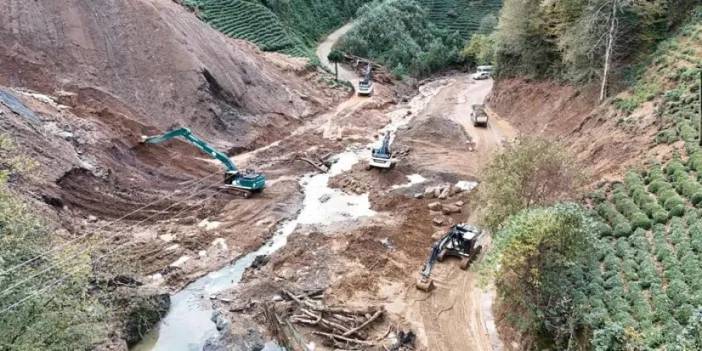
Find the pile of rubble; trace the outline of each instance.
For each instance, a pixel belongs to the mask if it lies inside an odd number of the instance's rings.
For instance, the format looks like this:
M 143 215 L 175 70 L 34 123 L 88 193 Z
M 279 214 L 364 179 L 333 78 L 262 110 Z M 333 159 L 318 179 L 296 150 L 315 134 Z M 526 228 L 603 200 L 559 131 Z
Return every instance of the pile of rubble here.
M 385 312 L 382 307 L 353 308 L 337 306 L 326 306 L 322 301 L 322 290 L 299 294 L 283 290 L 280 300 L 273 304 L 267 305 L 265 309 L 266 318 L 280 344 L 290 350 L 312 350 L 314 344 L 305 339 L 304 334 L 310 334 L 321 338 L 322 345 L 339 350 L 413 350 L 414 334 L 410 332 L 391 333 L 390 327 L 383 333 L 373 329 L 382 322 Z
M 448 198 L 464 191 L 462 188 L 461 188 L 448 183 L 447 184 L 439 185 L 425 188 L 424 192 L 422 193 L 415 194 L 415 198 L 421 199 L 422 198 L 437 198 L 441 200 L 449 199 Z

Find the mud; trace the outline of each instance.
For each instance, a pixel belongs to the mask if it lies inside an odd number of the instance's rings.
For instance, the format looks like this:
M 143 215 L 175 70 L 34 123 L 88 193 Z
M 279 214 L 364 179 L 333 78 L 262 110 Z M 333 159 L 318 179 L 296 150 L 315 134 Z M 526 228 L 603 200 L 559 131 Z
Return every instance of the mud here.
M 447 350 L 464 349 L 466 339 L 475 340 L 473 350 L 490 350 L 491 344 L 500 345 L 495 329 L 486 329 L 485 319 L 491 320 L 490 295 L 478 287 L 474 273 L 461 271 L 449 262 L 441 265 L 438 274 L 439 280 L 455 280 L 454 289 L 449 289 L 448 282 L 439 284 L 434 300 L 416 301 L 421 299 L 414 287 L 415 277 L 434 240 L 432 236 L 453 224 L 470 220 L 475 207 L 473 191 L 462 191 L 446 199 L 416 198 L 428 187 L 444 184 L 474 185 L 466 182 L 478 179 L 478 174 L 472 171 L 480 166 L 463 167 L 472 163 L 480 164 L 491 150 L 498 150 L 501 138 L 486 138 L 498 133 L 475 130 L 463 121 L 462 110 L 467 110 L 465 97 L 476 93 L 475 89 L 465 92 L 465 87 L 474 85 L 466 76 L 455 79 L 433 82 L 429 93 L 421 94 L 412 102 L 392 108 L 386 112 L 387 118 L 412 111 L 406 125 L 399 128 L 392 147 L 406 147 L 410 150 L 399 161 L 397 167 L 389 170 L 369 170 L 364 160 L 329 179 L 329 186 L 350 194 L 368 194 L 375 216 L 357 219 L 352 225 L 302 226 L 295 230 L 286 246 L 271 256 L 267 264 L 247 271 L 241 283 L 218 300 L 217 307 L 228 320 L 248 319 L 259 322 L 258 331 L 265 335 L 268 329 L 260 318 L 265 305 L 279 298 L 282 290 L 306 291 L 324 289 L 324 303 L 354 306 L 383 305 L 390 313 L 375 332 L 386 330 L 413 330 L 418 333 L 419 349 L 435 349 L 436 344 Z M 456 313 L 445 323 L 436 323 L 438 309 L 434 301 L 457 301 Z M 446 214 L 429 210 L 429 204 L 438 201 L 445 204 L 460 204 L 458 213 Z M 467 151 L 466 143 L 475 135 L 480 136 L 482 153 Z M 323 340 L 305 333 L 305 339 L 323 349 Z M 478 94 L 489 91 L 489 85 L 477 85 Z M 447 105 L 443 99 L 465 99 L 460 103 Z M 448 341 L 440 341 L 436 338 L 445 333 L 452 333 Z M 242 334 L 241 328 L 231 327 L 231 333 Z M 441 219 L 442 225 L 434 225 L 437 218 Z M 513 132 L 500 130 L 501 136 Z M 474 333 L 483 333 L 477 340 Z M 462 328 L 464 323 L 472 328 Z M 496 121 L 496 126 L 504 122 Z
M 0 16 L 0 61 L 0 85 L 34 113 L 29 119 L 0 104 L 0 131 L 11 135 L 38 167 L 34 172 L 12 179 L 12 188 L 32 201 L 58 230 L 57 242 L 84 237 L 100 244 L 100 251 L 117 250 L 111 258 L 95 265 L 109 270 L 126 262 L 142 276 L 147 288 L 173 293 L 174 309 L 192 302 L 205 307 L 196 313 L 207 320 L 205 338 L 216 328 L 220 337 L 205 343 L 209 349 L 244 348 L 266 345 L 274 350 L 261 310 L 263 303 L 277 299 L 282 289 L 303 290 L 323 289 L 326 303 L 353 306 L 384 306 L 389 314 L 373 332 L 389 344 L 399 329 L 416 331 L 419 349 L 436 349 L 438 334 L 452 333 L 444 349 L 463 349 L 462 339 L 473 338 L 489 315 L 489 307 L 476 314 L 478 290 L 473 274 L 441 267 L 456 276 L 457 291 L 476 291 L 466 296 L 441 288 L 435 292 L 436 299 L 461 301 L 452 320 L 436 322 L 436 307 L 413 296 L 415 273 L 425 259 L 436 232 L 446 230 L 451 224 L 468 221 L 475 207 L 472 191 L 464 191 L 441 200 L 419 197 L 427 187 L 477 180 L 482 163 L 515 131 L 498 118 L 486 129 L 475 128 L 467 121 L 470 104 L 482 102 L 491 88 L 491 82 L 474 82 L 465 75 L 426 81 L 403 103 L 394 87 L 376 83 L 373 98 L 351 97 L 348 89 L 328 87 L 329 73 L 304 68 L 306 63 L 277 54 L 264 54 L 248 43 L 224 37 L 171 0 L 25 2 L 10 0 Z M 269 185 L 261 195 L 246 200 L 220 192 L 221 167 L 184 142 L 175 140 L 159 145 L 140 145 L 140 136 L 159 133 L 176 126 L 186 126 L 219 149 L 227 151 L 241 168 L 251 167 L 266 173 Z M 386 131 L 393 132 L 393 147 L 400 157 L 396 167 L 389 170 L 366 170 L 369 148 Z M 338 155 L 339 162 L 330 174 L 324 174 L 300 159 L 300 155 Z M 194 280 L 212 288 L 217 322 L 212 324 L 210 293 L 181 290 Z M 450 206 L 462 201 L 459 213 L 444 214 L 427 208 L 434 200 Z M 221 270 L 235 272 L 219 283 L 210 273 Z M 488 338 L 476 339 L 476 349 L 487 349 Z M 187 328 L 168 332 L 177 342 Z M 267 256 L 252 268 L 246 269 L 260 253 Z M 126 344 L 115 342 L 109 348 L 124 349 Z M 284 227 L 286 241 L 275 239 Z M 272 239 L 278 245 L 273 249 L 263 244 Z M 316 336 L 305 334 L 318 345 L 324 345 Z M 473 326 L 470 330 L 455 327 L 466 324 Z

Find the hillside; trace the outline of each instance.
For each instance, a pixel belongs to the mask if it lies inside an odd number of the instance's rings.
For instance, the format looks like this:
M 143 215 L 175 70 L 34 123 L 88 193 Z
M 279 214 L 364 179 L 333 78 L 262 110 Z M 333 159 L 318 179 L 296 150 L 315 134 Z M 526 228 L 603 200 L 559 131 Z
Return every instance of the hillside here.
M 357 0 L 351 1 L 329 0 L 320 1 L 306 0 L 281 1 L 237 0 L 183 0 L 184 4 L 194 9 L 200 18 L 222 32 L 232 37 L 249 40 L 265 51 L 279 51 L 293 56 L 312 57 L 316 43 L 322 36 L 345 23 L 355 15 L 356 10 L 369 0 Z
M 579 295 L 576 304 L 585 308 L 579 324 L 588 339 L 586 344 L 595 349 L 607 350 L 630 347 L 645 349 L 696 349 L 695 336 L 700 325 L 694 317 L 702 303 L 700 293 L 700 211 L 702 187 L 699 176 L 701 152 L 699 146 L 699 78 L 702 61 L 701 41 L 702 11 L 698 8 L 688 20 L 657 45 L 657 49 L 645 59 L 644 68 L 632 86 L 600 104 L 595 86 L 578 87 L 546 80 L 504 79 L 498 81 L 489 101 L 492 107 L 519 127 L 522 133 L 560 139 L 567 144 L 582 164 L 588 166 L 594 191 L 585 199 L 592 215 L 600 222 L 592 261 L 588 267 L 564 280 L 563 284 L 574 286 Z M 542 102 L 537 106 L 532 103 L 537 100 Z
M 429 10 L 429 19 L 440 28 L 446 29 L 452 32 L 457 31 L 462 38 L 468 39 L 475 32 L 479 29 L 481 21 L 485 16 L 491 15 L 497 15 L 502 5 L 502 0 L 422 0 L 419 2 Z

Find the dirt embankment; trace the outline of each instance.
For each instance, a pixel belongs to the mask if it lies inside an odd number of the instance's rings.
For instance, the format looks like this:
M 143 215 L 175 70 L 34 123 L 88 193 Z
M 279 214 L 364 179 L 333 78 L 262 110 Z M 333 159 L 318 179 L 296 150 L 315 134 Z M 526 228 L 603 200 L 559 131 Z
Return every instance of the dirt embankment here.
M 620 178 L 624 171 L 652 157 L 665 157 L 668 146 L 656 146 L 653 141 L 659 127 L 655 112 L 658 101 L 647 102 L 631 115 L 615 110 L 608 101 L 603 104 L 598 103 L 598 92 L 596 86 L 576 87 L 550 82 L 538 82 L 519 79 L 498 80 L 488 100 L 490 107 L 516 127 L 523 136 L 540 135 L 562 141 L 571 148 L 580 163 L 590 171 L 594 181 L 604 178 Z
M 318 111 L 325 98 L 312 84 L 305 83 L 287 62 L 281 69 L 273 60 L 267 60 L 251 43 L 231 39 L 213 29 L 172 0 L 81 1 L 77 0 L 43 1 L 7 0 L 0 15 L 0 85 L 25 87 L 50 94 L 60 89 L 76 93 L 80 105 L 88 111 L 107 109 L 118 116 L 106 116 L 105 120 L 126 119 L 109 125 L 119 132 L 139 135 L 142 129 L 165 129 L 177 124 L 186 125 L 207 136 L 219 137 L 219 146 L 237 149 L 263 145 L 284 135 L 289 127 Z M 124 128 L 128 121 L 132 128 Z

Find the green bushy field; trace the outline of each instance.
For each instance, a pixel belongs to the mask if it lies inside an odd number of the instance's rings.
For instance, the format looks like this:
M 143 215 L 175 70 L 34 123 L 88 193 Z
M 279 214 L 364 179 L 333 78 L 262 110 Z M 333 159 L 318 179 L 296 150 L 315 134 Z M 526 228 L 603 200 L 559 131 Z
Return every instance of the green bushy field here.
M 502 5 L 502 0 L 420 0 L 421 4 L 429 10 L 429 19 L 440 28 L 448 30 L 452 32 L 456 31 L 459 32 L 460 37 L 466 40 L 470 38 L 470 35 L 478 30 L 481 21 L 486 15 L 491 14 L 497 15 Z
M 312 56 L 316 42 L 325 34 L 346 22 L 354 15 L 357 8 L 369 1 L 365 0 L 259 0 L 184 0 L 185 4 L 195 10 L 199 17 L 220 31 L 231 37 L 248 40 L 256 44 L 264 51 L 278 51 L 294 56 Z
M 623 328 L 647 348 L 675 349 L 682 342 L 678 336 L 697 326 L 690 325 L 702 303 L 702 185 L 698 171 L 702 157 L 702 150 L 694 144 L 687 144 L 688 158 L 677 157 L 664 165 L 654 165 L 644 172 L 629 172 L 623 181 L 599 190 L 591 196 L 595 216 L 601 220 L 599 232 L 598 256 L 590 270 L 592 276 L 585 292 L 590 310 L 588 323 L 595 328 L 594 335 L 606 339 L 613 325 Z

